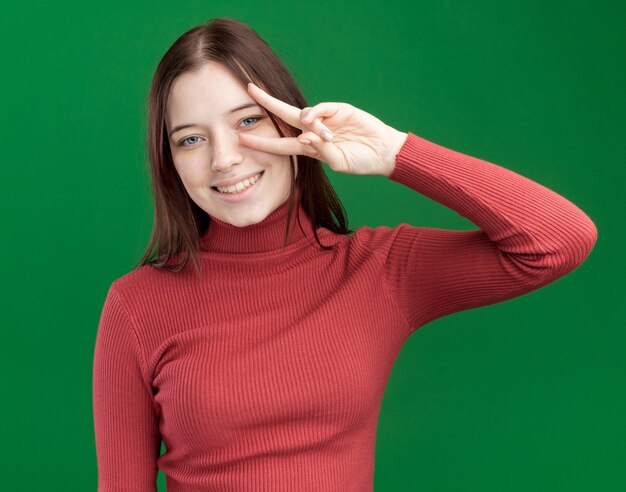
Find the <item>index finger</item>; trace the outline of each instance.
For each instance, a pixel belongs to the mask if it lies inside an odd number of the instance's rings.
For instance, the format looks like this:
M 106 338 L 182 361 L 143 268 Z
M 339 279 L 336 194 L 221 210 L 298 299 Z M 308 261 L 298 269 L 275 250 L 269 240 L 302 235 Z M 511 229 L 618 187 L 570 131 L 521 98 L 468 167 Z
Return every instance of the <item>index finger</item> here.
M 286 103 L 272 96 L 256 85 L 249 81 L 247 88 L 249 93 L 257 102 L 284 121 L 290 125 L 297 128 L 302 129 L 300 118 L 301 109 Z
M 281 155 L 296 155 L 303 154 L 303 147 L 296 137 L 265 137 L 254 135 L 250 133 L 237 133 L 240 142 L 248 147 L 270 153 Z

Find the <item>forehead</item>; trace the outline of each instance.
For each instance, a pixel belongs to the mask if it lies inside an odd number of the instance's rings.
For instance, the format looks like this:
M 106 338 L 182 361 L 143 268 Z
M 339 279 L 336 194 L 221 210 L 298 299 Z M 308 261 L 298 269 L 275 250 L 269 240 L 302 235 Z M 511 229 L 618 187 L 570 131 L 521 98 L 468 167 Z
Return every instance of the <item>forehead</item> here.
M 216 62 L 209 62 L 193 72 L 186 72 L 178 76 L 174 81 L 171 88 L 166 107 L 166 119 L 171 124 L 176 124 L 179 119 L 196 116 L 200 118 L 221 117 L 230 109 L 238 104 L 254 101 L 248 94 L 243 83 L 232 74 L 229 69 Z

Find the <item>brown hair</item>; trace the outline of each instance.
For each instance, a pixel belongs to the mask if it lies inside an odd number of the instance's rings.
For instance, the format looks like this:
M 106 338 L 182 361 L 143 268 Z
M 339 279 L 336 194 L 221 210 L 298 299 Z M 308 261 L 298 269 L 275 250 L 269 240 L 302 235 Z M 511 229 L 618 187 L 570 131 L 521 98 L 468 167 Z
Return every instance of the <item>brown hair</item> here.
M 135 267 L 147 264 L 174 272 L 182 271 L 191 259 L 197 274 L 201 268 L 198 258 L 199 238 L 209 226 L 210 216 L 191 200 L 173 165 L 165 121 L 165 111 L 168 98 L 174 79 L 182 73 L 199 69 L 209 61 L 219 62 L 231 71 L 233 75 L 244 83 L 253 82 L 275 97 L 299 108 L 307 108 L 307 103 L 287 69 L 269 46 L 250 26 L 231 18 L 216 18 L 203 25 L 192 28 L 177 39 L 160 61 L 153 77 L 148 102 L 147 152 L 154 203 L 154 225 L 146 252 Z M 321 245 L 315 226 L 321 226 L 342 235 L 355 232 L 348 228 L 345 210 L 327 177 L 319 160 L 305 155 L 298 155 L 298 174 L 294 181 L 295 169 L 294 156 L 290 156 L 291 168 L 291 184 L 287 224 L 291 224 L 292 213 L 294 206 L 294 189 L 297 183 L 301 191 L 300 204 L 312 219 L 314 236 L 321 248 L 327 250 L 333 247 Z M 268 111 L 269 116 L 280 136 L 297 136 L 301 131 L 287 124 Z M 182 259 L 178 263 L 169 264 L 174 257 Z M 288 240 L 288 229 L 286 225 L 284 245 Z

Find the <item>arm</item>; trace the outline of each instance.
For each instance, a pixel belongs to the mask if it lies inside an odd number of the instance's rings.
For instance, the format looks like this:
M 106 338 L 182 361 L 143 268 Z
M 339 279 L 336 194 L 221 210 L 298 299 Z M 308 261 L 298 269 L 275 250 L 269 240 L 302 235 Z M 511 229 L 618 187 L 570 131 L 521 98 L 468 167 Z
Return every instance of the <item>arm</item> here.
M 571 202 L 542 185 L 503 167 L 443 147 L 409 132 L 396 157 L 395 164 L 386 175 L 389 179 L 400 183 L 454 210 L 481 228 L 477 230 L 450 230 L 400 225 L 395 229 L 391 245 L 386 249 L 385 278 L 388 287 L 412 329 L 454 312 L 500 302 L 529 292 L 553 282 L 579 266 L 591 252 L 597 238 L 597 229 L 589 217 Z
M 440 146 L 411 133 L 403 134 L 372 115 L 347 103 L 325 102 L 301 109 L 279 100 L 250 82 L 247 91 L 260 104 L 290 125 L 303 131 L 297 138 L 287 137 L 277 138 L 238 134 L 239 142 L 251 148 L 281 155 L 307 155 L 327 163 L 332 170 L 352 174 L 382 174 L 456 211 L 476 224 L 481 229 L 463 231 L 413 227 L 405 223 L 390 231 L 384 228 L 374 231 L 363 228 L 355 232 L 355 243 L 375 251 L 384 263 L 385 283 L 412 330 L 441 316 L 462 310 L 498 302 L 529 292 L 556 280 L 581 264 L 594 246 L 597 236 L 596 227 L 588 216 L 568 200 L 543 186 L 503 167 Z
M 158 417 L 155 410 L 149 385 L 144 378 L 142 355 L 129 318 L 122 305 L 115 289 L 111 287 L 105 301 L 96 338 L 93 367 L 93 411 L 98 470 L 98 492 L 132 491 L 137 492 L 156 492 L 157 460 L 160 454 L 161 440 L 158 427 Z

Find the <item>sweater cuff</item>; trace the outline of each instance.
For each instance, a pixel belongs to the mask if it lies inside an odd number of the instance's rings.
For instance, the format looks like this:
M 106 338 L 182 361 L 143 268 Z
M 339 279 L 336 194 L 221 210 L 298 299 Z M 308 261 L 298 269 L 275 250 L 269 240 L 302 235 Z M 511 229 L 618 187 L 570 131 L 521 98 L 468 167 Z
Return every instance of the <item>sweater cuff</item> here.
M 446 151 L 450 151 L 409 131 L 406 140 L 396 156 L 396 163 L 393 171 L 388 177 L 388 179 L 405 185 L 409 183 L 415 174 L 415 162 L 425 162 L 434 158 L 439 161 L 444 156 Z

